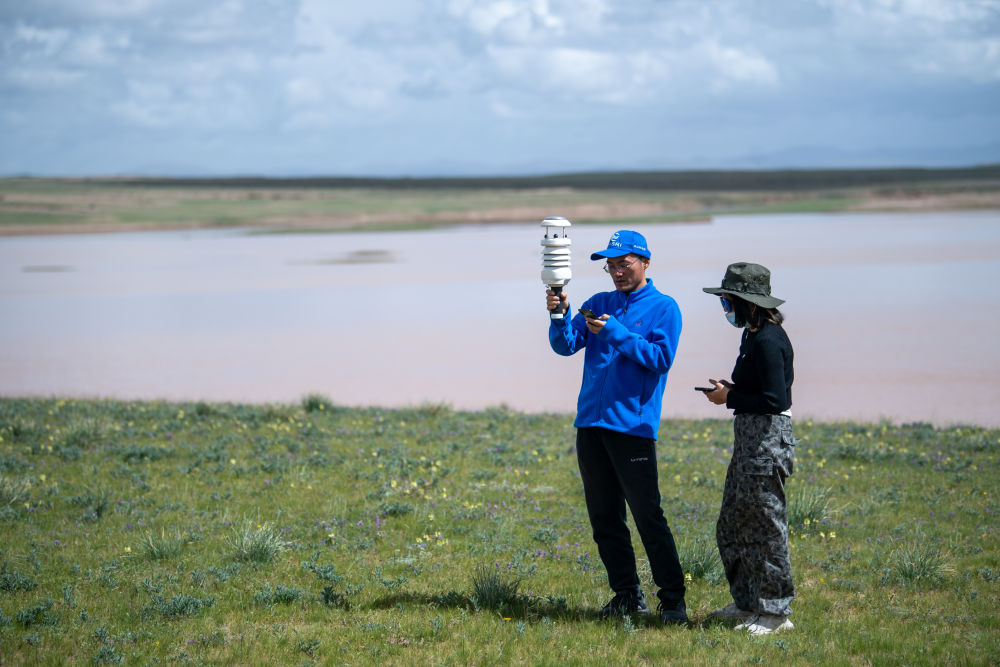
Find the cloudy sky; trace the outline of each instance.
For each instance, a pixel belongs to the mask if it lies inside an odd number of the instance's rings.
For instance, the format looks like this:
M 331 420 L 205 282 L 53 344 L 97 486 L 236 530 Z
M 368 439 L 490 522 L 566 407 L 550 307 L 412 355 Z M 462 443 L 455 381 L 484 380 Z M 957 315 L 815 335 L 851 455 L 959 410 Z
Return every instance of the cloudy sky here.
M 467 175 L 545 173 L 588 170 L 923 165 L 966 165 L 1000 161 L 1000 0 L 366 0 L 0 0 L 0 175 L 168 174 L 173 175 Z

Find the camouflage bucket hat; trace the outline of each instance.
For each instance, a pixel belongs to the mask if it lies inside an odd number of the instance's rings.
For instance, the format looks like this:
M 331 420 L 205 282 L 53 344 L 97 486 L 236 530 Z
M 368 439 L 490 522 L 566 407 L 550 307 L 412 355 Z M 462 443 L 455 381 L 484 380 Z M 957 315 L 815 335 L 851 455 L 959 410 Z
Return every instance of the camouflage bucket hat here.
M 725 293 L 734 295 L 764 308 L 775 308 L 784 303 L 784 300 L 771 296 L 770 277 L 770 271 L 762 265 L 743 262 L 728 265 L 720 288 L 703 288 L 703 292 L 719 295 Z

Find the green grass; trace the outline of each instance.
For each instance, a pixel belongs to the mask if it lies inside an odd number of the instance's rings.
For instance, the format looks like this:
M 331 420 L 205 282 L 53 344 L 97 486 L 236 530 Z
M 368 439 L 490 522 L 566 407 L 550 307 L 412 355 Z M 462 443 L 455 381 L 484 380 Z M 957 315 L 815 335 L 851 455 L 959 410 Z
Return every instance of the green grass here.
M 665 628 L 649 617 L 602 622 L 592 613 L 610 599 L 605 574 L 592 542 L 575 461 L 571 416 L 520 414 L 500 407 L 467 414 L 439 404 L 399 410 L 344 408 L 313 394 L 297 405 L 279 405 L 0 399 L 0 661 L 4 664 L 267 664 L 739 664 L 765 662 L 852 664 L 991 664 L 1000 653 L 1000 533 L 997 520 L 999 431 L 972 427 L 799 422 L 796 471 L 787 484 L 796 593 L 793 633 L 752 639 L 706 620 L 710 612 L 730 601 L 712 537 L 732 438 L 729 421 L 664 421 L 657 453 L 663 502 L 689 578 L 687 601 L 692 628 Z M 641 576 L 648 597 L 656 592 L 636 536 Z

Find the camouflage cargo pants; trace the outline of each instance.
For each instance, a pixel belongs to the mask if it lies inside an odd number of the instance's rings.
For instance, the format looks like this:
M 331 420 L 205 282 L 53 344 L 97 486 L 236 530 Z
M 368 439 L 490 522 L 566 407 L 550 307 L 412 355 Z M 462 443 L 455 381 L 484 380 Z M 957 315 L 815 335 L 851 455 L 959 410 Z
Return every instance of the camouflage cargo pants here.
M 722 504 L 716 530 L 717 543 L 734 602 L 739 608 L 757 613 L 788 615 L 794 592 L 788 544 L 788 530 L 784 486 L 785 480 L 793 471 L 794 447 L 791 418 L 783 415 L 741 414 L 734 418 L 734 452 L 727 473 Z

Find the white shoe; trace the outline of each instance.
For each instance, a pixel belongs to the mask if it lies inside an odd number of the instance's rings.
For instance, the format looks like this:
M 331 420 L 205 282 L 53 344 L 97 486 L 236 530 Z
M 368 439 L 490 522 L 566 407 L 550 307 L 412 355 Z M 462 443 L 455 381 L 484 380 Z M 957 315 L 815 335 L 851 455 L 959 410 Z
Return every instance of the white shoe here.
M 738 630 L 745 630 L 751 635 L 757 636 L 770 634 L 793 629 L 793 624 L 786 616 L 767 614 L 755 614 L 734 628 Z
M 734 603 L 729 603 L 726 607 L 716 610 L 710 614 L 710 618 L 743 621 L 754 615 L 753 612 L 741 609 Z

